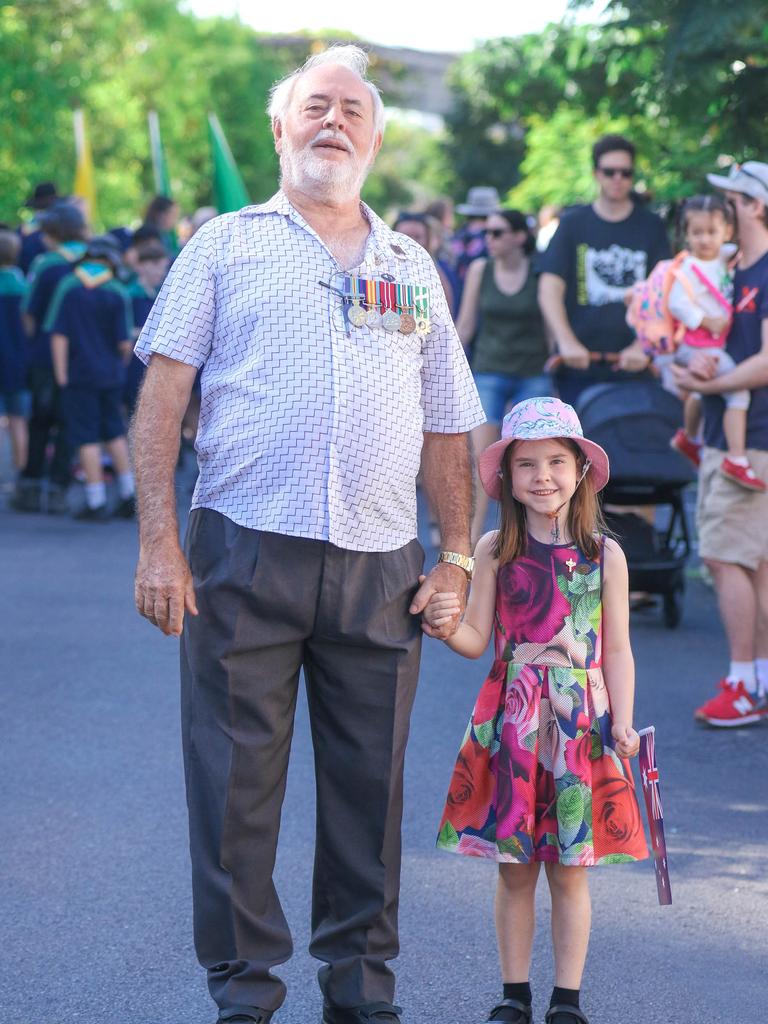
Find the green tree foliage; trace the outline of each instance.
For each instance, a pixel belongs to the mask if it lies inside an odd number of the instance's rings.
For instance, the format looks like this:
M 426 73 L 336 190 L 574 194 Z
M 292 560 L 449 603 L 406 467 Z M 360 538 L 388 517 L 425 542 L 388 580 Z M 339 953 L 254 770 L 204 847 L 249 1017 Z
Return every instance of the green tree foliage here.
M 549 26 L 544 32 L 486 43 L 460 60 L 451 80 L 457 103 L 449 122 L 448 153 L 454 161 L 458 193 L 475 184 L 494 184 L 511 194 L 511 201 L 526 207 L 589 198 L 593 193 L 589 151 L 592 141 L 605 131 L 623 131 L 638 143 L 641 180 L 659 200 L 672 200 L 705 186 L 705 172 L 734 159 L 768 158 L 766 115 L 768 108 L 768 2 L 746 4 L 728 0 L 632 0 L 607 4 L 606 20 L 598 26 L 569 23 Z M 492 167 L 493 144 L 506 135 L 508 142 Z
M 265 109 L 269 85 L 289 69 L 288 56 L 265 46 L 254 32 L 233 19 L 199 20 L 178 10 L 176 0 L 29 0 L 0 7 L 0 120 L 11 127 L 9 146 L 0 149 L 0 219 L 12 220 L 35 181 L 53 178 L 64 192 L 71 187 L 74 164 L 72 109 L 80 105 L 86 110 L 96 169 L 99 210 L 105 225 L 135 220 L 153 190 L 146 114 L 149 109 L 157 109 L 169 165 L 173 194 L 187 210 L 211 201 L 211 174 L 206 115 L 210 109 L 219 115 L 251 196 L 263 199 L 274 190 L 277 164 Z

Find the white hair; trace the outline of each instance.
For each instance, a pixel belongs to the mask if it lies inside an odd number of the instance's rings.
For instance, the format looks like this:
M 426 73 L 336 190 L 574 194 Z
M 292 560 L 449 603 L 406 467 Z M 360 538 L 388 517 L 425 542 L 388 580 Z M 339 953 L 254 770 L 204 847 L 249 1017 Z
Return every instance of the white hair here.
M 378 87 L 366 77 L 369 64 L 369 55 L 359 46 L 348 44 L 336 44 L 308 58 L 302 66 L 272 86 L 270 92 L 267 110 L 271 120 L 284 120 L 291 100 L 294 87 L 300 76 L 317 67 L 326 64 L 340 65 L 347 68 L 357 75 L 371 94 L 373 104 L 375 132 L 383 134 L 385 119 L 384 105 Z

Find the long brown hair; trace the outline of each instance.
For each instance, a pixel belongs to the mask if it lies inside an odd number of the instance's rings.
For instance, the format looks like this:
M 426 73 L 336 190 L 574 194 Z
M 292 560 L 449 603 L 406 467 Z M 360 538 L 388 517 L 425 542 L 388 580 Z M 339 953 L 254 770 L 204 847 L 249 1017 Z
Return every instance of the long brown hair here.
M 503 564 L 515 560 L 525 552 L 527 544 L 527 524 L 525 506 L 513 496 L 511 458 L 517 442 L 513 442 L 505 450 L 501 465 L 501 481 L 500 524 L 494 548 L 494 556 Z M 579 549 L 587 558 L 595 560 L 599 557 L 600 545 L 599 536 L 606 532 L 601 507 L 588 471 L 570 501 L 567 519 L 568 532 Z M 567 438 L 556 438 L 560 443 L 575 455 L 579 476 L 583 470 L 585 455 L 575 442 Z

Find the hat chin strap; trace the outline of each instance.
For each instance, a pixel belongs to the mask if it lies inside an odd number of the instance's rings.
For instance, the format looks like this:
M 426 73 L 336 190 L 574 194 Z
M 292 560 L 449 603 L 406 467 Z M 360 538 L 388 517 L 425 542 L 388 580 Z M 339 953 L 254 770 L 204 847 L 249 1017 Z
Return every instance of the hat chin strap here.
M 545 513 L 548 518 L 552 521 L 551 538 L 551 543 L 558 543 L 561 539 L 559 520 L 560 513 L 565 506 L 569 504 L 570 499 L 568 499 L 557 508 L 551 512 Z M 591 460 L 588 457 L 585 461 L 581 474 L 574 490 L 574 494 L 585 477 L 592 464 Z

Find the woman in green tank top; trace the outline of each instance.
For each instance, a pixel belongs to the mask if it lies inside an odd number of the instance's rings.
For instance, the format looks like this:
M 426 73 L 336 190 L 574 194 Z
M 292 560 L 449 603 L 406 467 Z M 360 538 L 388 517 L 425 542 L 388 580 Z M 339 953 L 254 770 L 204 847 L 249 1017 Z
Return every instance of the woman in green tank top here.
M 552 394 L 552 381 L 544 369 L 550 350 L 537 298 L 537 276 L 531 265 L 531 255 L 535 250 L 535 240 L 522 213 L 515 210 L 501 210 L 487 217 L 485 233 L 489 259 L 476 259 L 468 269 L 457 324 L 458 333 L 464 346 L 472 345 L 472 369 L 488 422 L 472 430 L 472 441 L 476 456 L 499 436 L 501 420 L 507 407 L 527 398 Z M 483 488 L 479 484 L 476 488 L 477 503 L 472 529 L 473 545 L 483 533 L 488 501 Z

